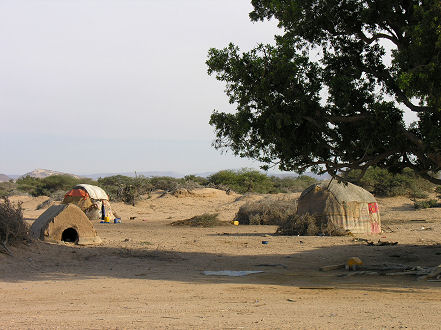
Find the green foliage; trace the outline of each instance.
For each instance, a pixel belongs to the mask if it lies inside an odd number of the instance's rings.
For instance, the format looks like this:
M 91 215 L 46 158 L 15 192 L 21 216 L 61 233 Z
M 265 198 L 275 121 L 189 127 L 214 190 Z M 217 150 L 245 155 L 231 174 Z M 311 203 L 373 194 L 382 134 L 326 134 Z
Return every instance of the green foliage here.
M 273 182 L 274 189 L 276 192 L 287 193 L 297 192 L 301 192 L 311 185 L 320 182 L 316 179 L 305 175 L 301 175 L 297 177 L 285 177 L 281 178 L 273 176 L 270 178 Z
M 429 199 L 425 200 L 419 201 L 414 201 L 414 208 L 417 209 L 422 209 L 439 207 L 440 205 L 437 200 L 433 199 Z
M 15 183 L 11 182 L 0 182 L 0 197 L 5 197 L 13 195 L 13 194 L 16 190 L 17 187 Z
M 277 235 L 296 236 L 313 236 L 317 235 L 324 236 L 344 236 L 348 234 L 348 232 L 330 222 L 324 222 L 323 219 L 317 218 L 308 214 L 303 215 L 294 215 L 290 217 L 284 222 L 279 226 L 275 234 Z
M 160 177 L 145 177 L 143 176 L 131 177 L 120 175 L 108 177 L 98 179 L 98 185 L 102 187 L 109 195 L 112 200 L 117 201 L 121 201 L 125 203 L 134 205 L 140 199 L 142 195 L 149 194 L 155 190 L 163 190 L 167 192 L 173 192 L 181 188 L 189 189 L 193 189 L 201 187 L 200 182 L 207 182 L 206 179 L 194 176 L 188 176 L 184 178 L 176 178 L 164 176 Z
M 17 179 L 16 183 L 18 190 L 28 193 L 35 197 L 38 196 L 53 196 L 58 198 L 62 195 L 61 192 L 66 192 L 76 185 L 82 183 L 93 184 L 97 183 L 91 179 L 86 178 L 82 178 L 78 179 L 72 176 L 68 175 L 53 175 L 45 178 L 36 178 L 28 176 L 21 178 Z
M 37 187 L 41 182 L 42 179 L 29 176 L 25 176 L 27 177 L 22 177 L 16 180 L 16 182 L 18 190 L 28 193 L 34 196 L 38 196 L 36 192 Z
M 210 227 L 226 225 L 228 223 L 218 220 L 218 215 L 217 213 L 213 214 L 206 213 L 198 216 L 195 216 L 189 219 L 176 221 L 171 223 L 172 226 L 180 226 L 201 227 Z
M 274 176 L 268 176 L 265 174 L 256 170 L 254 170 L 245 168 L 240 170 L 222 170 L 208 177 L 207 183 L 206 185 L 215 187 L 226 190 L 230 189 L 238 193 L 261 193 L 265 194 L 298 192 L 302 191 L 311 185 L 319 181 L 309 176 L 303 175 L 296 177 L 289 176 L 281 178 Z
M 370 167 L 362 178 L 358 180 L 360 174 L 359 171 L 355 171 L 349 172 L 346 178 L 349 181 L 362 187 L 377 196 L 388 196 L 388 197 L 401 195 L 408 196 L 414 199 L 417 198 L 423 198 L 427 197 L 427 193 L 433 190 L 433 184 L 415 174 L 415 172 L 407 168 L 400 173 L 394 174 L 384 169 L 376 167 Z
M 121 201 L 127 204 L 135 205 L 136 201 L 140 198 L 140 196 L 151 192 L 154 187 L 153 186 L 150 181 L 150 179 L 143 176 L 131 177 L 120 175 L 115 175 L 117 176 L 112 176 L 98 179 L 98 185 L 106 191 L 110 199 L 116 201 Z
M 269 193 L 273 191 L 274 186 L 272 180 L 266 175 L 256 170 L 248 169 L 243 169 L 236 171 L 230 170 L 226 170 L 220 171 L 208 177 L 208 182 L 216 186 L 224 186 L 236 192 L 241 193 L 253 192 L 260 193 Z
M 187 183 L 193 183 L 197 184 L 201 186 L 205 186 L 208 185 L 209 182 L 208 179 L 200 176 L 190 175 L 188 175 L 184 177 L 184 181 Z
M 309 169 L 316 173 L 327 172 L 337 178 L 342 170 L 366 168 L 373 164 L 396 173 L 408 167 L 435 183 L 441 184 L 440 180 L 431 175 L 441 170 L 441 63 L 439 55 L 441 51 L 441 1 L 397 0 L 360 1 L 322 0 L 251 0 L 254 10 L 249 14 L 252 21 L 275 19 L 281 29 L 273 45 L 259 45 L 246 53 L 232 43 L 223 49 L 209 49 L 207 62 L 208 72 L 226 85 L 226 92 L 230 103 L 237 107 L 235 113 L 214 111 L 209 122 L 216 130 L 215 148 L 230 148 L 235 155 L 256 159 L 268 166 L 276 163 L 283 170 L 301 173 Z M 400 103 L 418 115 L 418 121 L 408 128 L 404 122 Z M 393 46 L 390 65 L 385 47 L 386 42 Z
M 246 203 L 240 207 L 238 212 L 235 217 L 235 220 L 239 221 L 240 224 L 253 225 L 279 225 L 286 221 L 289 217 L 294 215 L 297 210 L 297 204 L 295 199 L 280 199 L 267 197 L 258 201 Z

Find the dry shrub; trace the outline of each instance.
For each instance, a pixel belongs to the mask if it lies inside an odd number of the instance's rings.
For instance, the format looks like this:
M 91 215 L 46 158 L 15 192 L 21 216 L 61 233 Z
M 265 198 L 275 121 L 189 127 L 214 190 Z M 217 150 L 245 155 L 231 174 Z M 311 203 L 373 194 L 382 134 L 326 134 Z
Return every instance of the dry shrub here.
M 201 227 L 208 227 L 221 226 L 227 224 L 224 222 L 217 219 L 218 215 L 217 213 L 213 214 L 206 213 L 198 216 L 195 216 L 189 219 L 176 221 L 171 223 L 172 226 L 180 226 Z
M 297 201 L 294 199 L 279 199 L 272 197 L 267 197 L 255 202 L 249 202 L 241 206 L 235 218 L 240 224 L 259 225 L 280 225 L 288 220 L 287 219 L 295 214 L 297 210 Z
M 298 215 L 290 216 L 288 220 L 281 224 L 276 231 L 276 235 L 296 236 L 300 235 L 301 236 L 344 236 L 348 234 L 347 231 L 335 225 L 331 222 L 326 221 L 322 218 L 315 217 L 308 214 L 303 215 Z
M 0 243 L 5 250 L 9 253 L 7 246 L 12 244 L 18 241 L 28 239 L 28 227 L 24 221 L 23 216 L 21 203 L 15 204 L 11 203 L 7 197 L 3 197 L 0 203 Z

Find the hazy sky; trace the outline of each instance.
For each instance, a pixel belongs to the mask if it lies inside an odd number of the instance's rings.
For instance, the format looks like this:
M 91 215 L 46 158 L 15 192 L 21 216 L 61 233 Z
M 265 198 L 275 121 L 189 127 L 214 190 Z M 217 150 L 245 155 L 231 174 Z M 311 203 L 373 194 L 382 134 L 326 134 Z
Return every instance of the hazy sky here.
M 213 128 L 207 124 L 213 108 L 224 111 L 231 108 L 223 91 L 224 86 L 208 75 L 205 63 L 209 47 L 225 47 L 231 40 L 246 51 L 260 42 L 271 42 L 276 31 L 275 23 L 250 23 L 248 13 L 252 10 L 249 0 L 0 0 L 0 111 L 1 117 L 0 144 L 2 155 L 0 162 L 0 173 L 19 174 L 38 168 L 44 168 L 83 174 L 101 172 L 130 171 L 172 171 L 191 173 L 248 166 L 259 167 L 256 163 L 222 154 L 210 146 L 214 138 Z

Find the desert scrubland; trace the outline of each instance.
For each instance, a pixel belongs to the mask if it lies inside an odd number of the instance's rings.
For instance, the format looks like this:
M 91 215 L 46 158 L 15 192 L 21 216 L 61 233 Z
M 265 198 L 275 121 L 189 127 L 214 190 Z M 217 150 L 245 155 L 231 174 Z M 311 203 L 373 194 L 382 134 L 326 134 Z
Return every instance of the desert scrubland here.
M 259 328 L 271 329 L 304 328 L 366 329 L 371 328 L 440 328 L 441 282 L 418 281 L 414 275 L 392 276 L 372 275 L 346 276 L 346 270 L 320 272 L 320 266 L 341 263 L 353 255 L 361 258 L 365 265 L 391 263 L 426 267 L 441 265 L 441 214 L 438 208 L 415 210 L 410 199 L 403 197 L 379 198 L 384 233 L 377 236 L 362 235 L 338 237 L 274 236 L 276 226 L 234 226 L 230 224 L 242 204 L 265 197 L 257 194 L 242 195 L 206 188 L 178 196 L 156 193 L 133 206 L 117 203 L 111 204 L 123 220 L 122 224 L 104 224 L 92 221 L 103 242 L 96 246 L 81 246 L 70 244 L 52 244 L 36 241 L 27 245 L 11 247 L 12 256 L 0 253 L 0 323 L 2 329 L 33 328 L 80 328 L 85 329 L 108 328 L 221 328 L 226 329 Z M 211 228 L 176 227 L 169 224 L 174 221 L 186 219 L 206 212 L 218 213 L 225 225 Z M 23 201 L 25 221 L 31 224 L 45 209 L 36 209 L 47 197 L 12 196 L 11 201 Z M 251 270 L 264 272 L 241 277 L 209 276 L 202 274 L 208 270 Z M 356 238 L 396 242 L 394 246 L 370 246 Z M 296 198 L 300 194 L 292 194 L 288 197 Z

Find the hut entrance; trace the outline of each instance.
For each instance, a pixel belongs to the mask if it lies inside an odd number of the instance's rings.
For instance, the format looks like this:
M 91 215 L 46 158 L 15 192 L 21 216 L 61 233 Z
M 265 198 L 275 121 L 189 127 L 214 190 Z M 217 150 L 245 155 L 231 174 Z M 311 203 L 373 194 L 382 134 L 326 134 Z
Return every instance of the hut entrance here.
M 77 243 L 75 242 L 77 242 L 79 238 L 78 233 L 74 228 L 68 228 L 63 231 L 61 240 L 65 242 Z

